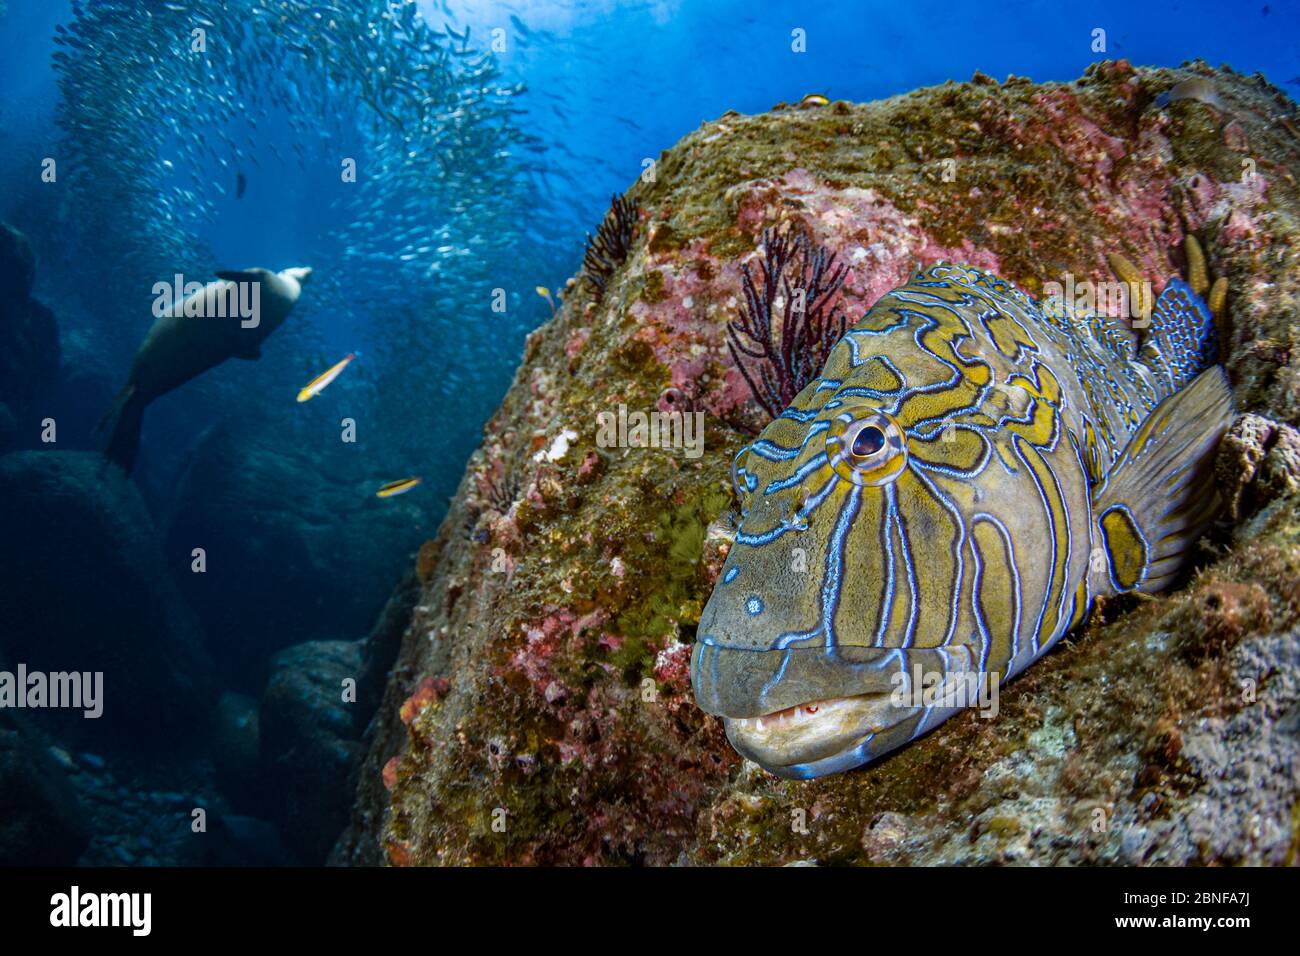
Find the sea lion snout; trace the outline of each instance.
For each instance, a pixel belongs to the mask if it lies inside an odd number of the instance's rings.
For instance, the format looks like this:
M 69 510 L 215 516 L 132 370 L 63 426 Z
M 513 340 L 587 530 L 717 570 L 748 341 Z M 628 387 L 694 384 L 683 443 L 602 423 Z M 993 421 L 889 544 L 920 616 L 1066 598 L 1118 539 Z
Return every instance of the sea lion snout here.
M 313 269 L 310 267 L 293 267 L 284 270 L 284 275 L 294 278 L 301 284 L 305 283 L 308 278 L 312 275 Z

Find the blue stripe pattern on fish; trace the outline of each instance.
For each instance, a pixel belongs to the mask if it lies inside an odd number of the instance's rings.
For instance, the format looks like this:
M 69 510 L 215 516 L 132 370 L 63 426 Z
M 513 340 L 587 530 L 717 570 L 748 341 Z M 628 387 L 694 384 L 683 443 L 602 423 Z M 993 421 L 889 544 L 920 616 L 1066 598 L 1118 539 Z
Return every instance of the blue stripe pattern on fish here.
M 736 539 L 700 621 L 691 677 L 699 706 L 723 717 L 730 741 L 742 754 L 783 777 L 809 778 L 862 765 L 932 729 L 959 708 L 894 696 L 923 674 L 1004 682 L 1036 660 L 1085 617 L 1096 596 L 1167 587 L 1218 506 L 1209 460 L 1231 417 L 1230 393 L 1217 361 L 1216 323 L 1204 303 L 1181 278 L 1171 278 L 1151 314 L 1149 331 L 1140 348 L 1129 329 L 1102 315 L 1073 316 L 1053 301 L 1038 302 L 1004 279 L 971 268 L 939 263 L 883 297 L 838 341 L 822 370 L 735 460 L 732 467 L 742 512 Z

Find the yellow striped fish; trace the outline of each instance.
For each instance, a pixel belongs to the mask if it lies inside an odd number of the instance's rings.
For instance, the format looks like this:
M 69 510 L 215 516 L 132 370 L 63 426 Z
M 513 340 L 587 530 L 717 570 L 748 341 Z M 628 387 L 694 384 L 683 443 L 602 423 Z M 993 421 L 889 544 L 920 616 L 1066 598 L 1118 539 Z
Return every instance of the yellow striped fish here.
M 553 317 L 556 311 L 555 301 L 549 288 L 540 285 L 535 287 L 536 293 L 547 302 L 550 307 Z
M 723 718 L 730 741 L 740 753 L 785 778 L 811 778 L 866 763 L 932 729 L 971 699 L 925 699 L 918 686 L 937 679 L 997 686 L 1030 665 L 1084 618 L 1097 596 L 1167 587 L 1218 506 L 1210 461 L 1231 416 L 1230 392 L 1217 360 L 1215 325 L 1208 308 L 1183 280 L 1172 278 L 1153 308 L 1147 335 L 1140 345 L 1119 322 L 1099 316 L 1070 317 L 1058 303 L 1037 301 L 1002 279 L 974 269 L 941 263 L 881 298 L 835 345 L 821 373 L 736 459 L 733 470 L 742 511 L 737 536 L 700 621 L 690 669 L 698 706 Z
M 422 477 L 410 477 L 386 483 L 377 490 L 376 496 L 380 498 L 387 498 L 403 494 L 413 489 L 422 482 Z
M 298 403 L 305 402 L 319 394 L 338 377 L 346 366 L 356 357 L 356 353 L 349 353 L 345 358 L 320 375 L 315 378 L 299 391 L 297 398 Z

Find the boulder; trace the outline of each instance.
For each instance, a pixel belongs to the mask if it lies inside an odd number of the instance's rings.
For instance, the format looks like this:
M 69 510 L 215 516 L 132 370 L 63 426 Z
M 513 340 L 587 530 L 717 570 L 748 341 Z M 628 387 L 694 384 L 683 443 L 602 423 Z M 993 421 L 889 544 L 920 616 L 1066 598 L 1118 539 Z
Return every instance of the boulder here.
M 84 814 L 73 789 L 66 778 L 65 769 L 39 741 L 40 737 L 0 710 L 0 821 L 0 866 L 74 866 L 89 843 Z
M 248 866 L 262 867 L 291 865 L 296 862 L 290 850 L 284 845 L 277 828 L 268 821 L 235 814 L 213 814 L 212 821 L 205 843 L 206 855 L 202 862 L 206 865 L 219 867 Z
M 272 426 L 244 428 L 233 424 L 216 426 L 203 436 L 180 477 L 166 540 L 170 559 L 186 562 L 195 546 L 206 550 L 207 573 L 181 579 L 182 590 L 203 621 L 214 651 L 228 667 L 226 685 L 255 694 L 266 678 L 266 663 L 276 650 L 313 639 L 352 639 L 367 633 L 420 539 L 424 503 L 414 496 L 383 501 L 373 497 L 380 481 L 355 476 L 356 466 L 346 464 L 350 448 L 333 452 L 345 462 L 322 461 L 307 441 L 277 432 Z
M 18 424 L 13 412 L 7 404 L 0 402 L 0 456 L 11 450 L 17 445 L 18 434 Z
M 263 696 L 260 713 L 261 771 L 274 811 L 272 815 L 289 846 L 307 863 L 322 863 L 348 820 L 352 794 L 353 772 L 362 753 L 356 703 L 344 700 L 344 680 L 358 681 L 363 667 L 361 642 L 324 641 L 303 643 L 284 650 L 272 659 L 272 673 Z
M 2 301 L 7 303 L 17 300 L 25 300 L 30 297 L 34 283 L 36 262 L 30 242 L 24 234 L 7 223 L 0 222 L 0 291 L 3 295 Z
M 98 747 L 129 746 L 134 749 L 179 740 L 199 729 L 203 732 L 211 702 L 212 664 L 205 653 L 199 627 L 174 584 L 175 575 L 189 568 L 165 561 L 151 520 L 134 485 L 94 452 L 20 451 L 0 459 L 0 565 L 6 571 L 0 578 L 0 658 L 36 671 L 103 671 L 103 717 L 86 721 L 77 714 L 50 715 Z M 111 731 L 132 729 L 131 739 Z
M 392 681 L 392 669 L 422 590 L 421 572 L 413 571 L 398 584 L 363 645 L 361 678 L 358 685 L 358 715 L 365 726 L 362 742 L 362 752 L 371 751 L 375 740 L 381 738 L 392 744 L 395 737 L 389 724 L 400 721 L 399 712 L 383 705 L 396 682 Z M 332 865 L 374 865 L 377 861 L 377 847 L 354 839 L 357 832 L 372 832 L 373 822 L 354 813 L 331 853 L 328 862 Z M 381 775 L 366 772 L 358 761 L 347 791 L 366 794 L 356 802 L 370 808 L 379 806 L 384 784 Z M 422 548 L 419 568 L 430 571 L 431 547 Z M 395 754 L 384 754 L 385 761 Z
M 41 389 L 52 383 L 59 368 L 60 357 L 58 324 L 51 309 L 31 296 L 35 270 L 35 259 L 26 236 L 9 226 L 0 222 L 0 401 L 18 406 L 32 400 Z
M 218 788 L 235 809 L 251 811 L 262 806 L 267 796 L 259 762 L 260 756 L 259 702 L 251 697 L 233 692 L 225 692 L 220 696 L 214 719 L 212 752 Z
M 362 772 L 352 824 L 335 858 L 400 864 L 1035 863 L 1281 864 L 1294 860 L 1297 759 L 1300 498 L 1285 437 L 1300 418 L 1300 351 L 1294 305 L 1300 298 L 1300 187 L 1287 171 L 1300 165 L 1300 144 L 1275 126 L 1295 106 L 1263 80 L 1195 64 L 1179 69 L 1136 69 L 1122 61 L 1095 64 L 1074 83 L 974 78 L 868 104 L 783 105 L 759 116 L 727 112 L 659 155 L 656 180 L 630 189 L 641 210 L 626 258 L 593 282 L 571 279 L 559 315 L 530 336 L 521 368 L 470 463 L 436 540 L 420 552 L 422 595 L 404 639 Z M 731 508 L 730 459 L 767 419 L 727 349 L 727 323 L 738 318 L 743 265 L 753 264 L 765 228 L 799 227 L 849 267 L 837 303 L 852 322 L 916 267 L 944 259 L 993 270 L 1036 296 L 1050 280 L 1111 281 L 1107 253 L 1126 255 L 1157 288 L 1182 269 L 1185 233 L 1205 239 L 1213 274 L 1231 277 L 1224 358 L 1240 409 L 1269 419 L 1270 445 L 1228 451 L 1260 473 L 1260 487 L 1233 496 L 1242 512 L 1218 530 L 1192 583 L 1142 602 L 1112 601 L 1056 650 L 1002 690 L 998 720 L 963 713 L 887 759 L 810 783 L 781 780 L 740 759 L 716 719 L 695 707 L 687 668 L 698 621 L 719 569 L 725 538 L 708 530 Z M 705 412 L 703 454 L 600 447 L 595 414 L 619 409 Z M 1192 76 L 1209 77 L 1234 122 L 1197 100 L 1156 107 L 1158 95 Z M 1242 156 L 1253 157 L 1259 175 L 1243 177 Z

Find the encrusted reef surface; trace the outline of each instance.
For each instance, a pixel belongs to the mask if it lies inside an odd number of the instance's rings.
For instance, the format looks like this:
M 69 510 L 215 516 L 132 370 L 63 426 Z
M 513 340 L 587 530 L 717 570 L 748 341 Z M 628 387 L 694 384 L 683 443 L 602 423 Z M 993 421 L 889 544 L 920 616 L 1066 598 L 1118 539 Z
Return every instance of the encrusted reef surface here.
M 866 105 L 779 106 L 762 116 L 722 115 L 659 156 L 652 179 L 634 185 L 638 221 L 626 260 L 602 284 L 571 281 L 557 317 L 531 336 L 516 380 L 472 460 L 444 525 L 419 555 L 421 593 L 375 724 L 350 826 L 334 849 L 335 863 L 455 864 L 1116 863 L 1294 863 L 1300 823 L 1300 367 L 1300 191 L 1296 184 L 1300 120 L 1291 101 L 1264 81 L 1195 63 L 1180 69 L 1139 70 L 1122 61 L 1098 64 L 1072 84 L 974 78 Z M 741 264 L 754 261 L 763 228 L 788 223 L 802 228 L 850 269 L 836 300 L 851 322 L 917 265 L 948 258 L 996 271 L 1037 295 L 1048 281 L 1109 280 L 1108 253 L 1127 256 L 1156 286 L 1185 268 L 1181 240 L 1192 231 L 1209 252 L 1211 273 L 1231 279 L 1226 364 L 1241 413 L 1218 459 L 1230 512 L 1201 546 L 1196 570 L 1173 591 L 1149 600 L 1112 601 L 1059 648 L 1002 691 L 997 720 L 966 712 L 890 758 L 857 771 L 811 782 L 781 781 L 735 755 L 716 720 L 694 707 L 687 669 L 696 623 L 727 546 L 707 528 L 730 507 L 729 458 L 766 420 L 726 348 L 726 326 L 740 310 Z M 598 447 L 598 412 L 686 409 L 704 413 L 704 451 Z M 1157 95 L 1198 74 L 1212 81 L 1218 103 L 1181 98 L 1159 109 Z

